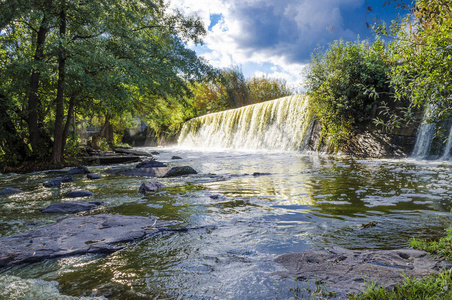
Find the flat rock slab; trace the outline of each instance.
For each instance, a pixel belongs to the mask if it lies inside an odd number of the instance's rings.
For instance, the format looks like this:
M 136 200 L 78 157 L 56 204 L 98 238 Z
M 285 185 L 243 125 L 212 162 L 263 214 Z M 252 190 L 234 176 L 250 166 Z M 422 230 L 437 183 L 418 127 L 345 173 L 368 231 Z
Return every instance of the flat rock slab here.
M 176 177 L 180 176 L 194 174 L 198 173 L 192 168 L 188 166 L 184 166 L 182 167 L 162 167 L 144 168 L 140 168 L 121 170 L 106 170 L 107 173 L 123 175 L 129 176 L 150 177 L 156 177 L 160 178 L 171 177 Z
M 94 193 L 87 191 L 72 191 L 65 194 L 65 197 L 71 198 L 75 198 L 86 197 L 93 196 L 94 194 Z
M 91 156 L 82 158 L 85 164 L 93 164 L 108 165 L 112 164 L 129 163 L 136 162 L 140 161 L 140 156 L 133 155 L 129 155 L 123 154 L 125 155 L 116 154 L 118 155 L 93 156 Z
M 92 210 L 103 204 L 103 202 L 101 201 L 95 201 L 91 202 L 69 202 L 53 204 L 41 210 L 42 213 L 75 213 L 83 211 L 87 211 Z
M 5 189 L 0 190 L 0 195 L 10 195 L 24 192 L 21 190 L 9 187 L 7 188 L 3 188 Z
M 278 257 L 275 262 L 281 263 L 289 271 L 285 272 L 278 272 L 279 275 L 289 277 L 296 277 L 298 280 L 315 282 L 319 281 L 325 284 L 328 289 L 343 292 L 362 292 L 365 288 L 365 283 L 369 284 L 375 282 L 385 288 L 391 288 L 404 281 L 404 276 L 419 277 L 423 277 L 431 274 L 435 274 L 444 269 L 450 268 L 452 264 L 443 260 L 434 258 L 424 251 L 405 249 L 396 250 L 364 251 L 355 251 L 343 249 L 336 249 L 329 251 L 307 251 L 300 253 L 285 254 Z
M 160 221 L 153 217 L 130 216 L 118 215 L 101 214 L 95 215 L 68 218 L 53 224 L 42 226 L 14 236 L 0 238 L 0 268 L 26 263 L 32 263 L 44 260 L 66 256 L 81 255 L 89 253 L 112 253 L 125 247 L 128 242 L 136 241 L 158 233 L 160 228 L 166 226 L 177 224 L 173 221 Z
M 129 154 L 139 156 L 153 157 L 152 154 L 147 152 L 133 149 L 125 148 L 124 148 L 119 147 L 114 149 L 114 152 L 119 153 L 125 154 Z

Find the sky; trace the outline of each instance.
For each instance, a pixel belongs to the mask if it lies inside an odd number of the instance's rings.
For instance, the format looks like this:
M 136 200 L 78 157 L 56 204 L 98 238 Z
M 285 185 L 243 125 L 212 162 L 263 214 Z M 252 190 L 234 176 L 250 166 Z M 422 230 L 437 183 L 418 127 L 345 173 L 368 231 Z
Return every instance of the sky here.
M 381 0 L 225 0 L 170 0 L 171 7 L 179 10 L 186 15 L 198 15 L 203 21 L 208 31 L 202 46 L 192 46 L 195 51 L 210 62 L 214 67 L 225 68 L 236 66 L 240 66 L 246 78 L 265 75 L 275 78 L 285 79 L 292 87 L 299 87 L 303 80 L 303 70 L 310 59 L 310 55 L 317 47 L 327 45 L 335 40 L 356 41 L 358 37 L 362 40 L 373 37 L 372 32 L 367 28 L 366 23 L 373 24 L 375 17 L 389 22 L 402 12 L 390 6 L 382 7 L 385 1 Z M 368 11 L 367 6 L 371 7 L 374 12 Z

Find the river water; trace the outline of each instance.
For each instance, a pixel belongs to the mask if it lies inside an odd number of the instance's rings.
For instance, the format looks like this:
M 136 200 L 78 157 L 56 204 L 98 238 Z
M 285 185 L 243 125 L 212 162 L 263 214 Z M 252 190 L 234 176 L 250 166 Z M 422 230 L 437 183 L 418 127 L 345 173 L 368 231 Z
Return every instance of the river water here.
M 351 249 L 390 249 L 406 247 L 411 236 L 433 238 L 444 233 L 444 229 L 449 226 L 452 195 L 452 162 L 436 161 L 394 160 L 361 160 L 356 158 L 302 154 L 298 152 L 263 152 L 218 151 L 206 152 L 173 148 L 145 148 L 139 150 L 158 151 L 157 160 L 174 165 L 188 165 L 197 170 L 199 174 L 180 178 L 158 179 L 167 186 L 157 193 L 143 196 L 138 193 L 138 187 L 147 179 L 104 174 L 104 170 L 112 167 L 90 167 L 90 171 L 104 175 L 102 179 L 93 182 L 80 175 L 74 176 L 75 182 L 65 184 L 59 189 L 45 189 L 41 184 L 64 171 L 40 172 L 26 175 L 8 174 L 0 175 L 0 188 L 11 187 L 22 189 L 24 193 L 0 198 L 0 236 L 7 236 L 68 217 L 64 215 L 42 215 L 38 210 L 55 202 L 70 201 L 62 196 L 70 190 L 88 190 L 96 193 L 89 201 L 103 201 L 105 205 L 90 213 L 118 213 L 127 215 L 156 216 L 165 220 L 179 220 L 183 226 L 198 228 L 185 232 L 166 232 L 131 245 L 127 248 L 111 255 L 88 255 L 65 258 L 11 268 L 0 272 L 0 299 L 38 299 L 70 299 L 107 297 L 111 299 L 284 299 L 307 296 L 297 289 L 298 283 L 290 279 L 281 278 L 275 273 L 284 269 L 273 261 L 280 254 L 307 250 L 340 247 Z M 368 222 L 376 222 L 376 226 L 363 228 Z M 170 160 L 173 155 L 181 156 L 183 160 Z

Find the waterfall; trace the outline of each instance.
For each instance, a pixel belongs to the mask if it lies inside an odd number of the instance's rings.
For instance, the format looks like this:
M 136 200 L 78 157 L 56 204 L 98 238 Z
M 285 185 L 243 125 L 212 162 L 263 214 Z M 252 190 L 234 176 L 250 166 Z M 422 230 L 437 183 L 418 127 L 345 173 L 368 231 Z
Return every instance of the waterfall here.
M 452 146 L 452 125 L 449 131 L 449 134 L 444 153 L 442 157 L 443 160 L 448 160 L 452 159 L 452 152 L 451 154 Z
M 430 119 L 435 108 L 430 104 L 426 109 L 424 115 L 423 121 L 421 125 L 419 125 L 417 136 L 413 152 L 411 156 L 414 158 L 418 158 L 423 159 L 427 157 L 429 153 L 430 147 L 431 146 L 436 129 L 436 124 L 429 122 L 429 118 Z
M 427 157 L 429 152 L 430 147 L 436 130 L 436 125 L 433 123 L 428 123 L 426 124 L 421 124 L 419 127 L 415 145 L 412 155 L 412 157 L 416 158 L 420 158 L 422 159 Z
M 190 148 L 198 148 L 209 149 L 216 148 L 238 149 L 293 150 L 302 150 L 304 136 L 311 122 L 311 114 L 309 110 L 307 97 L 300 95 L 283 98 L 207 115 L 192 119 L 184 124 L 178 142 L 179 146 Z

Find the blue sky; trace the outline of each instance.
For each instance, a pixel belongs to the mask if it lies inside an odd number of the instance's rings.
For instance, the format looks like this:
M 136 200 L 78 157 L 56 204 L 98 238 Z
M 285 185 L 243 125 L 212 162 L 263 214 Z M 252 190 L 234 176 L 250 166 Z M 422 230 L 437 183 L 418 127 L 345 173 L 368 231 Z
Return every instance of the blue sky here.
M 358 37 L 362 40 L 374 36 L 366 26 L 366 22 L 372 24 L 375 17 L 388 21 L 396 18 L 397 14 L 404 12 L 388 6 L 382 8 L 384 0 L 368 0 L 366 5 L 366 0 L 183 0 L 171 0 L 171 6 L 178 9 L 188 15 L 196 14 L 201 18 L 208 29 L 208 33 L 204 40 L 204 45 L 194 47 L 197 53 L 205 58 L 213 65 L 220 68 L 229 67 L 237 65 L 241 66 L 246 77 L 257 76 L 267 74 L 272 77 L 286 79 L 291 85 L 299 86 L 303 80 L 303 70 L 307 63 L 313 50 L 319 46 L 324 46 L 333 41 L 339 39 L 350 41 L 355 41 Z M 371 6 L 373 13 L 367 10 L 366 6 Z

